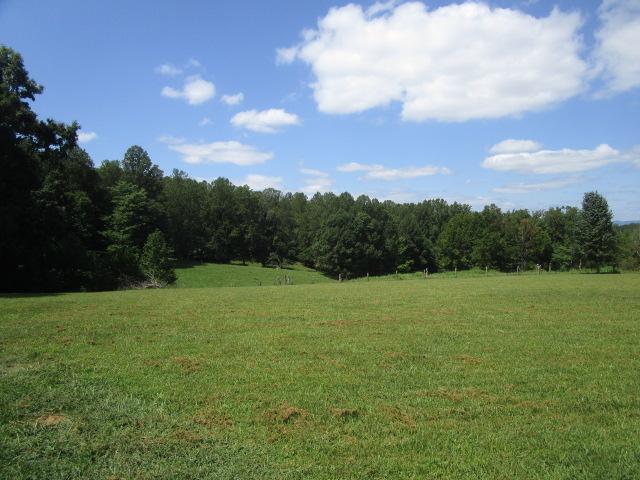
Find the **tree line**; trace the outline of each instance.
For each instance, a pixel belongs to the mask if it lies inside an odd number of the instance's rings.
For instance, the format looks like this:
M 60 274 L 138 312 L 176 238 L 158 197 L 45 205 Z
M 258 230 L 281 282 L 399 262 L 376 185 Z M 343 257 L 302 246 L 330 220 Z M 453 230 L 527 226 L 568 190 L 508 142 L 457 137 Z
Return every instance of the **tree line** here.
M 104 161 L 96 168 L 87 152 L 77 146 L 78 125 L 39 119 L 30 106 L 43 88 L 29 77 L 19 53 L 0 46 L 0 157 L 2 162 L 0 220 L 0 264 L 4 266 L 0 281 L 1 291 L 48 291 L 112 289 L 142 281 L 159 286 L 174 281 L 172 259 L 209 262 L 252 261 L 280 267 L 297 261 L 330 275 L 348 277 L 410 271 L 481 267 L 509 271 L 540 265 L 561 269 L 623 264 L 628 268 L 638 268 L 638 231 L 628 227 L 621 233 L 615 229 L 606 199 L 594 191 L 584 195 L 582 208 L 562 207 L 534 212 L 526 210 L 503 211 L 493 204 L 476 213 L 468 205 L 436 199 L 415 203 L 401 204 L 348 194 L 318 193 L 310 198 L 301 193 L 286 193 L 271 189 L 255 191 L 220 177 L 212 182 L 196 181 L 178 169 L 166 177 L 141 146 L 130 146 L 121 159 Z

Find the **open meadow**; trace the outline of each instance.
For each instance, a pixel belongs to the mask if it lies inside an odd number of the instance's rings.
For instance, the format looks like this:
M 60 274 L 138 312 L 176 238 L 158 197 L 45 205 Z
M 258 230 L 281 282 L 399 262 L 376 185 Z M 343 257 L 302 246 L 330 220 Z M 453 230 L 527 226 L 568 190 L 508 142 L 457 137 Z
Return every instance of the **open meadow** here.
M 0 297 L 0 478 L 140 479 L 467 478 L 640 479 L 640 283 L 640 275 L 568 275 L 558 274 L 340 283 L 232 288 L 196 288 Z
M 243 264 L 237 263 L 224 264 L 198 263 L 183 263 L 176 271 L 177 278 L 175 286 L 179 288 L 224 287 L 267 286 L 291 284 L 295 285 L 302 284 L 312 284 L 332 281 L 328 277 L 316 271 L 297 264 L 292 265 L 286 268 L 264 268 L 260 264 L 252 263 Z

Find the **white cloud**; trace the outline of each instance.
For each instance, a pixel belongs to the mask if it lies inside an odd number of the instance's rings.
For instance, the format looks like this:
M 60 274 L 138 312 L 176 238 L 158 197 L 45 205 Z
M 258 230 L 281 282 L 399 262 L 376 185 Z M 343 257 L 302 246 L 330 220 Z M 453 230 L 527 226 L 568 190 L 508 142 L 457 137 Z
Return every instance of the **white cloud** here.
M 351 162 L 337 167 L 337 170 L 343 172 L 350 172 L 363 171 L 367 172 L 363 178 L 367 180 L 378 180 L 391 181 L 418 178 L 416 177 L 430 176 L 438 174 L 451 174 L 452 172 L 446 167 L 427 166 L 419 167 L 389 168 L 379 165 L 362 164 L 355 162 Z
M 278 177 L 268 176 L 257 174 L 249 174 L 240 183 L 240 184 L 249 186 L 252 190 L 263 190 L 269 188 L 273 188 L 278 190 L 282 190 L 283 186 L 283 181 L 282 177 Z
M 333 182 L 330 178 L 322 177 L 316 177 L 312 179 L 308 179 L 304 181 L 305 185 L 301 190 L 304 193 L 312 195 L 316 193 L 321 193 L 330 192 Z
M 611 163 L 625 160 L 620 152 L 605 144 L 601 144 L 592 150 L 584 149 L 579 150 L 566 148 L 558 150 L 540 150 L 532 152 L 518 152 L 497 154 L 486 158 L 481 165 L 486 168 L 501 171 L 511 171 L 529 174 L 553 174 L 582 172 L 602 167 Z
M 636 166 L 636 167 L 640 168 L 640 145 L 639 145 L 632 147 L 629 151 L 625 152 L 622 157 L 626 161 L 630 162 Z
M 298 54 L 298 47 L 291 47 L 289 48 L 282 48 L 276 49 L 276 64 L 289 64 L 293 62 Z
M 535 183 L 519 183 L 507 185 L 503 187 L 498 187 L 493 189 L 494 192 L 499 193 L 524 194 L 529 193 L 545 191 L 563 188 L 570 185 L 577 183 L 582 179 L 579 178 L 570 178 L 566 179 L 560 179 Z
M 382 192 L 377 195 L 372 195 L 382 201 L 392 201 L 396 203 L 415 203 L 419 199 L 418 195 L 414 192 L 402 191 L 392 191 L 388 192 Z
M 308 177 L 304 181 L 305 185 L 301 188 L 302 192 L 307 194 L 312 195 L 318 192 L 322 193 L 330 191 L 330 189 L 333 184 L 333 180 L 330 178 L 328 173 L 316 169 L 304 168 L 300 168 L 299 172 Z
M 168 145 L 172 145 L 181 144 L 185 142 L 185 139 L 182 137 L 177 137 L 170 135 L 163 135 L 157 138 L 157 142 L 163 143 Z
M 542 148 L 541 144 L 535 141 L 529 140 L 523 140 L 507 139 L 496 144 L 491 147 L 490 152 L 495 154 L 506 153 L 518 153 L 538 151 Z
M 230 163 L 241 166 L 246 166 L 260 164 L 265 162 L 273 158 L 273 154 L 269 152 L 262 152 L 252 146 L 246 145 L 236 141 L 223 141 L 221 142 L 195 144 L 185 144 L 170 145 L 169 148 L 183 155 L 183 160 L 188 163 L 192 164 L 213 163 Z
M 200 126 L 204 126 L 209 125 L 213 123 L 211 119 L 207 117 L 203 117 L 198 124 Z
M 298 59 L 310 65 L 316 78 L 312 86 L 319 110 L 326 113 L 341 114 L 360 112 L 397 101 L 402 103 L 402 118 L 411 121 L 434 119 L 444 121 L 463 121 L 476 118 L 496 118 L 544 108 L 571 97 L 582 91 L 587 65 L 579 56 L 582 44 L 578 33 L 582 20 L 578 13 L 563 13 L 555 8 L 548 17 L 538 18 L 516 10 L 503 8 L 493 9 L 482 3 L 470 2 L 445 6 L 429 11 L 422 2 L 409 2 L 396 6 L 372 7 L 367 14 L 360 6 L 353 4 L 331 9 L 318 23 L 317 30 L 304 32 L 301 44 L 276 51 L 278 63 L 289 63 Z
M 215 96 L 215 87 L 213 83 L 203 79 L 198 75 L 197 75 L 186 78 L 183 90 L 178 90 L 171 87 L 165 86 L 162 90 L 161 94 L 165 97 L 179 99 L 184 99 L 191 105 L 197 105 L 205 102 L 211 99 Z
M 338 171 L 343 172 L 348 172 L 365 171 L 369 170 L 373 168 L 373 166 L 359 163 L 355 162 L 350 162 L 350 163 L 339 165 L 337 168 Z
M 321 177 L 329 177 L 328 173 L 316 169 L 304 168 L 300 168 L 299 172 L 305 175 Z
M 298 125 L 300 121 L 298 116 L 287 112 L 281 109 L 269 109 L 262 111 L 250 110 L 237 113 L 230 121 L 233 125 L 251 130 L 256 132 L 267 133 L 275 133 L 285 126 Z
M 393 9 L 397 4 L 399 0 L 391 0 L 383 2 L 376 2 L 372 5 L 366 10 L 366 15 L 369 17 L 373 17 L 381 13 L 387 12 Z
M 182 70 L 170 64 L 163 64 L 156 67 L 155 70 L 156 73 L 167 76 L 174 76 L 182 74 Z
M 221 102 L 227 104 L 225 105 L 232 106 L 239 105 L 244 99 L 244 94 L 241 92 L 231 95 L 230 94 L 222 95 L 221 100 Z
M 194 58 L 190 58 L 187 63 L 186 66 L 188 68 L 201 68 L 202 66 L 201 62 Z
M 598 12 L 602 27 L 596 32 L 597 46 L 595 52 L 595 59 L 597 68 L 603 75 L 608 93 L 613 93 L 625 91 L 640 86 L 640 35 L 640 0 L 604 0 Z
M 78 134 L 78 142 L 81 143 L 86 143 L 90 142 L 94 140 L 98 137 L 97 133 L 96 133 L 92 131 L 86 132 L 82 131 L 78 131 L 77 136 Z

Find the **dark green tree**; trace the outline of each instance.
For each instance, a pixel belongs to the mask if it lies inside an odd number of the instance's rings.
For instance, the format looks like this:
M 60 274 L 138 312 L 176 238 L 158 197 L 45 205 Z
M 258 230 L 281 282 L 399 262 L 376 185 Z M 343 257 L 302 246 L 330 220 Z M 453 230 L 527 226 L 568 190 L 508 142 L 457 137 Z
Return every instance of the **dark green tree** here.
M 173 253 L 171 248 L 168 245 L 164 236 L 159 229 L 149 235 L 144 245 L 140 261 L 140 268 L 146 279 L 152 286 L 161 287 L 175 282 L 176 278 L 172 257 Z
M 161 192 L 163 185 L 162 186 L 163 173 L 157 165 L 153 164 L 147 152 L 140 146 L 135 145 L 128 148 L 121 163 L 121 167 L 123 172 L 123 179 L 145 190 L 150 198 L 156 198 Z
M 104 234 L 109 242 L 107 249 L 112 261 L 113 274 L 118 278 L 121 284 L 125 284 L 140 277 L 139 263 L 143 246 L 148 236 L 155 230 L 161 222 L 162 214 L 157 203 L 149 199 L 145 190 L 129 182 L 121 181 L 112 189 L 113 205 L 111 213 L 106 220 L 106 230 Z
M 3 274 L 0 279 L 0 290 L 45 291 L 90 287 L 90 273 L 93 268 L 91 250 L 97 248 L 98 210 L 101 205 L 93 166 L 86 153 L 76 149 L 78 124 L 67 125 L 50 120 L 41 121 L 31 109 L 30 103 L 44 89 L 29 77 L 20 54 L 0 45 L 0 172 L 0 263 L 3 267 Z
M 463 269 L 469 268 L 472 264 L 472 255 L 474 248 L 476 225 L 475 219 L 473 213 L 463 212 L 455 215 L 447 222 L 439 236 L 437 244 L 438 248 L 439 264 L 443 267 L 447 269 L 453 270 L 454 268 Z
M 199 182 L 188 177 L 186 173 L 175 169 L 171 176 L 164 179 L 164 187 L 161 197 L 162 208 L 167 217 L 167 238 L 179 258 L 193 260 L 203 260 L 205 255 L 206 236 L 205 213 L 207 201 L 207 182 Z
M 607 200 L 597 192 L 589 192 L 584 195 L 578 227 L 578 235 L 581 252 L 586 265 L 595 268 L 599 271 L 605 265 L 614 263 L 616 258 L 617 240 L 612 220 L 612 214 L 609 208 Z

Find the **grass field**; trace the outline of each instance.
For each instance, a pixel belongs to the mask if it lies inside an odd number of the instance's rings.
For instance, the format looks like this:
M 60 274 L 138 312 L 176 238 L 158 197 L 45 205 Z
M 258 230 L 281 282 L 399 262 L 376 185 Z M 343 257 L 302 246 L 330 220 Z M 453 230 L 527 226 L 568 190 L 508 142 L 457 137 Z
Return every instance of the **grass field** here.
M 205 263 L 203 264 L 195 264 L 183 265 L 176 269 L 177 280 L 176 287 L 181 288 L 226 287 L 284 285 L 286 275 L 294 285 L 305 284 L 312 284 L 333 281 L 315 270 L 308 269 L 298 264 L 283 269 L 269 268 L 264 268 L 259 264 L 249 263 L 245 265 L 237 264 L 215 264 Z
M 560 274 L 377 282 L 356 282 L 236 288 L 189 288 L 0 298 L 0 478 L 93 479 L 216 479 L 477 478 L 632 479 L 640 476 L 640 275 L 564 275 Z

